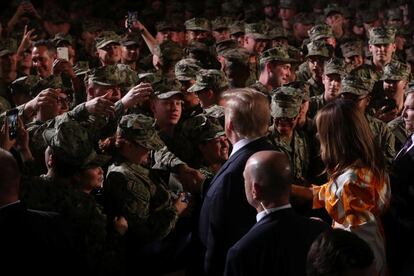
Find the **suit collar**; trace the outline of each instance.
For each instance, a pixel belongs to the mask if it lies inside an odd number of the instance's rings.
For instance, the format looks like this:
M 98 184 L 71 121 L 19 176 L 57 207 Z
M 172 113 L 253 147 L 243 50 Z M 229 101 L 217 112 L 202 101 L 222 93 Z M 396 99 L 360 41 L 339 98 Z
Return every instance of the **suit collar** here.
M 267 215 L 254 225 L 253 228 L 273 221 L 278 220 L 282 218 L 287 216 L 291 216 L 295 214 L 294 210 L 290 207 L 291 208 L 287 208 L 279 210 L 278 210 Z

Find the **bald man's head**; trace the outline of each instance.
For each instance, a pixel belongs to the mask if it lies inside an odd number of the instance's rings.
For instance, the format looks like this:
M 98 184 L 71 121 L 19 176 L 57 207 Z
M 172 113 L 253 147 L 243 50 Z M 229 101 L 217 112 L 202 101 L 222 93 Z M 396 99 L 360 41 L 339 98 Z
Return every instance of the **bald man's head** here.
M 289 160 L 285 153 L 274 151 L 260 151 L 251 156 L 247 161 L 244 172 L 246 197 L 251 205 L 255 207 L 261 202 L 272 202 L 273 204 L 280 205 L 286 204 L 289 202 L 290 188 L 292 182 L 292 178 Z
M 12 155 L 7 151 L 0 149 L 0 168 L 2 168 L 2 176 L 0 179 L 0 206 L 2 206 L 14 202 L 18 200 L 19 189 L 20 177 L 20 171 L 16 161 Z

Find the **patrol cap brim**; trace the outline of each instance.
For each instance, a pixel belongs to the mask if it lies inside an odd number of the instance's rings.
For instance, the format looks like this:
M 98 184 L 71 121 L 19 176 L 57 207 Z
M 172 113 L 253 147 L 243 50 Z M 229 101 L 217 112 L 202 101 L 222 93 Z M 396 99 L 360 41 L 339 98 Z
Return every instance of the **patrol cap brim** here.
M 189 81 L 193 79 L 194 79 L 194 78 L 184 75 L 182 75 L 176 74 L 176 79 L 179 81 Z
M 285 107 L 280 106 L 277 102 L 273 104 L 275 104 L 277 108 L 272 108 L 272 113 L 271 115 L 275 118 L 294 118 L 298 116 L 300 109 L 300 105 Z
M 347 87 L 346 86 L 341 88 L 341 94 L 351 94 L 359 96 L 364 96 L 369 94 L 369 91 L 365 89 L 355 89 L 357 88 Z
M 197 92 L 202 90 L 206 88 L 207 86 L 207 85 L 196 83 L 190 87 L 187 91 L 190 92 Z
M 120 42 L 116 40 L 107 40 L 109 41 L 105 41 L 96 45 L 97 49 L 101 49 L 106 46 L 112 43 L 119 45 L 120 45 Z
M 138 41 L 130 40 L 126 40 L 128 41 L 123 41 L 119 44 L 123 46 L 128 46 L 137 45 L 137 46 L 139 45 Z
M 168 99 L 176 95 L 178 95 L 182 97 L 183 97 L 183 93 L 180 91 L 170 91 L 163 93 L 159 93 L 155 92 L 154 95 L 159 99 Z
M 149 150 L 159 150 L 165 146 L 164 142 L 161 139 L 155 131 L 154 134 L 154 135 L 144 141 L 140 140 L 135 140 L 135 142 L 139 144 L 141 146 Z
M 9 49 L 4 49 L 0 51 L 0 57 L 11 54 L 13 54 L 17 53 Z
M 269 40 L 269 37 L 266 35 L 258 33 L 246 33 L 246 35 L 250 36 L 255 39 L 258 40 Z

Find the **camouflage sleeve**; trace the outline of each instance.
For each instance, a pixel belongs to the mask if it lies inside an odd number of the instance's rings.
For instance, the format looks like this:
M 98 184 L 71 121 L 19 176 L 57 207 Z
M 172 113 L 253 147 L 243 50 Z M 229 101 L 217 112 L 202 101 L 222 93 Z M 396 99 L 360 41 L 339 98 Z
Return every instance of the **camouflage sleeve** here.
M 395 149 L 395 137 L 394 135 L 387 125 L 383 125 L 383 127 L 380 133 L 381 133 L 382 141 L 381 146 L 384 156 L 387 168 L 391 169 L 394 158 L 396 154 Z
M 149 185 L 153 183 L 145 183 L 136 178 L 130 179 L 122 173 L 116 172 L 109 172 L 107 179 L 107 184 L 106 189 L 110 203 L 113 207 L 115 215 L 122 215 L 128 220 L 128 233 L 137 240 L 143 243 L 163 239 L 174 228 L 177 218 L 177 214 L 169 196 L 165 195 L 164 191 L 160 192 L 161 186 L 156 186 L 157 192 L 152 197 Z M 156 198 L 161 193 L 165 196 Z
M 3 97 L 0 96 L 0 113 L 2 113 L 6 111 L 11 108 L 11 104 Z
M 183 165 L 187 164 L 180 159 L 174 154 L 170 151 L 168 149 L 165 145 L 163 148 L 159 150 L 154 152 L 154 162 L 153 169 L 158 169 L 162 170 L 175 171 L 177 166 L 179 165 Z

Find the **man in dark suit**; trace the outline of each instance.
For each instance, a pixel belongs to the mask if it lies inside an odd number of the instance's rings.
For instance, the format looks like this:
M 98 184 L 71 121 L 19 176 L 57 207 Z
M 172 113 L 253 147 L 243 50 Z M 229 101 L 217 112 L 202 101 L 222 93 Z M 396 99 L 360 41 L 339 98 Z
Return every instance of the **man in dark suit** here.
M 209 275 L 223 275 L 225 260 L 228 249 L 244 235 L 255 224 L 255 210 L 246 201 L 243 185 L 243 172 L 246 161 L 255 152 L 274 149 L 265 139 L 270 120 L 270 109 L 267 97 L 263 94 L 251 89 L 235 89 L 225 92 L 222 96 L 225 102 L 225 132 L 233 147 L 229 160 L 224 164 L 213 179 L 205 197 L 201 210 L 199 224 L 199 235 L 202 245 L 202 254 L 204 274 Z
M 413 167 L 414 169 L 414 135 L 412 134 L 408 138 L 403 147 L 397 154 L 394 160 L 391 176 L 391 191 L 392 189 L 391 201 L 389 210 L 383 219 L 387 242 L 387 254 L 390 270 L 393 275 L 412 275 L 413 271 L 412 260 L 414 253 L 414 182 Z M 414 88 L 409 88 L 404 104 L 404 108 L 402 114 L 405 124 L 405 128 L 411 133 L 414 133 Z M 411 270 L 405 274 L 401 274 L 403 270 Z
M 233 246 L 229 250 L 227 257 L 225 272 L 225 276 L 242 275 L 306 275 L 306 256 L 311 245 L 318 235 L 330 227 L 326 223 L 300 216 L 294 212 L 289 201 L 292 178 L 289 160 L 285 154 L 273 151 L 262 151 L 256 153 L 249 158 L 244 171 L 245 185 L 245 193 L 249 204 L 257 210 L 257 222 L 247 234 Z
M 39 211 L 27 209 L 19 200 L 19 190 L 20 174 L 17 163 L 11 154 L 0 148 L 0 166 L 2 169 L 2 176 L 0 180 L 0 258 L 2 266 L 0 273 L 5 275 L 8 274 L 21 274 L 29 271 L 32 273 L 39 273 L 43 275 L 72 275 L 80 272 L 81 263 L 76 254 L 73 248 L 72 243 L 66 234 L 62 224 L 57 213 Z

